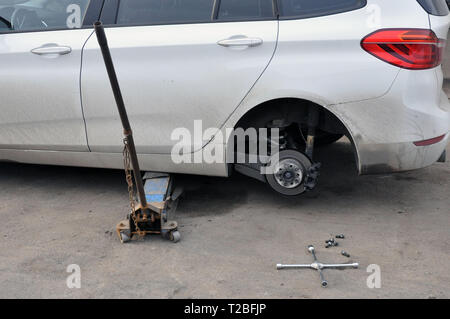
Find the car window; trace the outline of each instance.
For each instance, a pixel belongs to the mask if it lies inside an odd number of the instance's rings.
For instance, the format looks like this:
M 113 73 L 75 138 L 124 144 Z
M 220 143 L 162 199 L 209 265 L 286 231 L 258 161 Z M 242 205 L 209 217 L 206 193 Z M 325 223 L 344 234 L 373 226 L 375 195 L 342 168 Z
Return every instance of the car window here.
M 248 19 L 269 18 L 274 16 L 273 5 L 273 0 L 248 0 L 244 1 L 240 0 L 221 0 L 218 15 L 218 19 L 237 19 L 241 20 Z
M 357 9 L 364 7 L 367 3 L 367 0 L 278 0 L 280 13 L 280 17 L 310 17 L 327 15 L 332 14 L 340 13 Z
M 81 28 L 90 0 L 4 0 L 0 2 L 0 32 L 41 31 L 56 29 L 68 29 Z
M 125 25 L 146 24 L 180 23 L 199 22 L 206 22 L 211 21 L 214 4 L 214 0 L 121 0 L 120 3 L 117 18 L 117 24 Z
M 450 0 L 445 1 L 443 0 L 418 0 L 418 1 L 421 5 L 429 14 L 434 15 L 441 16 L 445 16 L 449 14 L 449 6 Z

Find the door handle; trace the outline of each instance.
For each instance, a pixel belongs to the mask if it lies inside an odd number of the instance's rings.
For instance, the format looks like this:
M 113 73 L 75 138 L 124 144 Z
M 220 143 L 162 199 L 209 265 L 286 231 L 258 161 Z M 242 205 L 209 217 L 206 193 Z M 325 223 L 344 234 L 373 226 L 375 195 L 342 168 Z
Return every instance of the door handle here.
M 68 54 L 72 52 L 72 48 L 68 46 L 60 46 L 56 44 L 47 44 L 40 47 L 31 50 L 31 53 L 38 55 L 64 55 Z
M 244 46 L 251 47 L 255 47 L 260 45 L 263 44 L 263 40 L 259 38 L 252 38 L 240 36 L 236 36 L 230 38 L 219 41 L 218 42 L 217 44 L 224 47 L 240 47 Z

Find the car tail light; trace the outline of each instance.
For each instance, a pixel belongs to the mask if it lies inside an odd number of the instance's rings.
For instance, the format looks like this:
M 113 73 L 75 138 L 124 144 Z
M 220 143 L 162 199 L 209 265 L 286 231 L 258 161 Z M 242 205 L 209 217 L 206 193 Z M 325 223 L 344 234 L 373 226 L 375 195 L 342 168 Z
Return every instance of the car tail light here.
M 440 142 L 444 139 L 446 135 L 444 133 L 444 135 L 436 137 L 431 139 L 414 142 L 415 145 L 418 146 L 427 146 L 439 143 Z
M 445 40 L 439 39 L 432 30 L 420 29 L 384 29 L 375 32 L 364 38 L 361 43 L 362 48 L 376 57 L 384 61 L 396 66 L 407 69 L 420 70 L 433 68 L 441 64 L 445 47 Z

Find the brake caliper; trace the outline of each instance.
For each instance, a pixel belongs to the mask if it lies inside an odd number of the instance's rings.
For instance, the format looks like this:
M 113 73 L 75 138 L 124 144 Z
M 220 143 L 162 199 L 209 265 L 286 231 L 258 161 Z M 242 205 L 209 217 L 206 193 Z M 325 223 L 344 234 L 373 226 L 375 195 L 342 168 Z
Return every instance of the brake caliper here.
M 314 163 L 309 169 L 304 183 L 304 187 L 306 191 L 310 191 L 312 190 L 316 187 L 318 180 L 319 175 L 320 177 L 320 171 L 322 164 L 320 163 Z

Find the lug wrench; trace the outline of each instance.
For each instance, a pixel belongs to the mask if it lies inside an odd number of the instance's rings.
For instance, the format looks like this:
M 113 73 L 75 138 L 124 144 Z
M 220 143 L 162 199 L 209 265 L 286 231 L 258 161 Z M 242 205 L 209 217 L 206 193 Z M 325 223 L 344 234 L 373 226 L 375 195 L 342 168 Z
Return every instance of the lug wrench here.
M 360 267 L 358 263 L 345 264 L 323 264 L 318 261 L 315 252 L 314 246 L 308 246 L 308 250 L 312 255 L 315 261 L 311 264 L 295 264 L 289 265 L 281 264 L 277 264 L 277 270 L 286 269 L 310 269 L 317 270 L 319 273 L 321 282 L 321 286 L 325 288 L 328 286 L 328 282 L 324 278 L 323 269 L 335 269 L 356 268 Z

